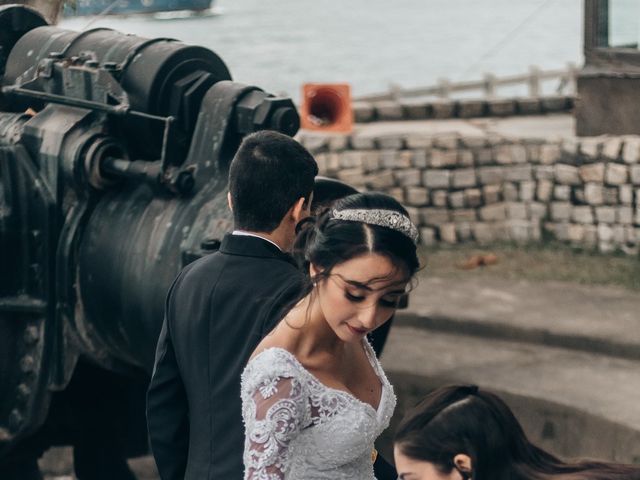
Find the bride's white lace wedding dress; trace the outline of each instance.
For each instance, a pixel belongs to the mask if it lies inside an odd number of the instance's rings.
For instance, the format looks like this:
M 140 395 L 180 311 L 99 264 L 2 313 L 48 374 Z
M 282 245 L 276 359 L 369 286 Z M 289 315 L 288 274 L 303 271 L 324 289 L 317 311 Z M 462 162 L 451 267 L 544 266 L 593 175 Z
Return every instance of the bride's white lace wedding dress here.
M 283 349 L 275 347 L 266 349 L 251 360 L 243 372 L 241 390 L 245 428 L 245 448 L 244 452 L 245 480 L 273 480 L 277 479 L 298 480 L 374 480 L 373 465 L 374 441 L 388 425 L 396 404 L 396 397 L 369 343 L 364 339 L 363 344 L 368 357 L 382 384 L 382 392 L 377 410 L 345 391 L 327 387 L 301 365 L 294 355 Z

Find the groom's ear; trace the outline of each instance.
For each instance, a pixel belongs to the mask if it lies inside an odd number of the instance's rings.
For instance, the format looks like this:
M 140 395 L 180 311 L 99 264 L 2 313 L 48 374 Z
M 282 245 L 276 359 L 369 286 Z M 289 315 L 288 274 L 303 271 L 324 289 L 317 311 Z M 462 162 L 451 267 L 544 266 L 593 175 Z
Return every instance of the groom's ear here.
M 302 219 L 306 218 L 309 214 L 309 210 L 308 203 L 304 197 L 300 197 L 290 209 L 290 214 L 294 224 L 298 224 Z
M 231 194 L 229 191 L 227 194 L 227 198 L 228 206 L 231 212 L 233 212 L 233 204 Z

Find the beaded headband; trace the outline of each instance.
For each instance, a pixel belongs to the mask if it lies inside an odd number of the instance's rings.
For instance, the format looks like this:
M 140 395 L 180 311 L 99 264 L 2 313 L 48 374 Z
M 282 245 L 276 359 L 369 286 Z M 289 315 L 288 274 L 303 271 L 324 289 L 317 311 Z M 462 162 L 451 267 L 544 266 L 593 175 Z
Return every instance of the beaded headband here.
M 332 209 L 332 217 L 339 220 L 352 221 L 381 226 L 398 231 L 411 239 L 414 244 L 418 242 L 418 231 L 416 227 L 407 216 L 399 212 L 393 210 L 373 209 L 348 209 L 340 210 Z

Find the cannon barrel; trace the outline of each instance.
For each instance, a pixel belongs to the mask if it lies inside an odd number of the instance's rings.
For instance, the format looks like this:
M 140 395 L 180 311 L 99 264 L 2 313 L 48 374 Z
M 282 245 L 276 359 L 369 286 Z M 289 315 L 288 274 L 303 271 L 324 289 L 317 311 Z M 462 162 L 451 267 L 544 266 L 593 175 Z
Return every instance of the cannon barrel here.
M 152 367 L 156 340 L 161 326 L 164 298 L 172 280 L 184 265 L 217 249 L 223 235 L 232 225 L 226 202 L 228 164 L 244 135 L 262 129 L 273 129 L 292 136 L 299 128 L 299 117 L 291 99 L 271 95 L 256 87 L 234 83 L 224 62 L 211 50 L 168 39 L 146 39 L 105 29 L 75 32 L 50 26 L 34 11 L 20 6 L 0 7 L 0 310 L 0 466 L 28 440 L 40 435 L 39 445 L 54 442 L 42 432 L 62 423 L 57 416 L 56 398 L 69 392 L 79 361 L 126 376 L 146 378 Z

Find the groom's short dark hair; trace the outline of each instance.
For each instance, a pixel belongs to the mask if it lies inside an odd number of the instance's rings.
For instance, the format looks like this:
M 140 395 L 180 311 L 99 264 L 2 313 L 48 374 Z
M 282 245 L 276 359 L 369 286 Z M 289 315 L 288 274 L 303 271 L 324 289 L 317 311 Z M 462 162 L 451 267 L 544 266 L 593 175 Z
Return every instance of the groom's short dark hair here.
M 308 201 L 313 190 L 314 179 L 318 172 L 317 164 L 311 154 L 299 143 L 290 137 L 274 131 L 265 130 L 254 133 L 245 137 L 231 163 L 229 173 L 229 186 L 233 207 L 234 226 L 238 229 L 261 232 L 271 232 L 277 228 L 287 212 L 299 198 L 303 197 Z

